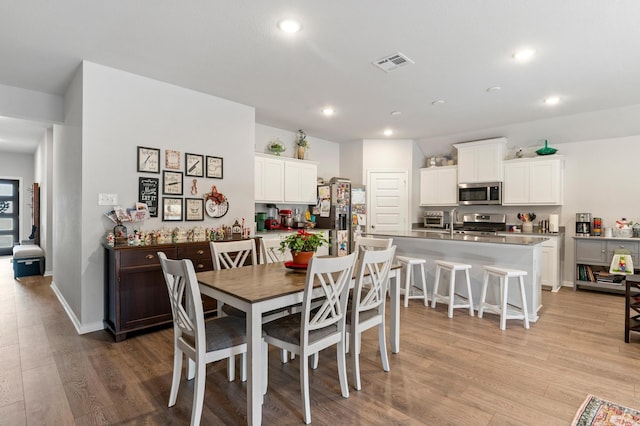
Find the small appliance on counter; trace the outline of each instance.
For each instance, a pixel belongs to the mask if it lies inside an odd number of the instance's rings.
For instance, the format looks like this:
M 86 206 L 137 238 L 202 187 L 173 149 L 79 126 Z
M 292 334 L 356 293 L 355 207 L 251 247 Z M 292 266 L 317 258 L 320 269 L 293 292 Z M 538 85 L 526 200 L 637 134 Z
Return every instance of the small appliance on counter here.
M 448 229 L 451 223 L 450 216 L 450 212 L 448 211 L 439 210 L 435 211 L 431 210 L 424 211 L 423 220 L 424 227 L 427 228 Z
M 592 218 L 591 213 L 576 213 L 576 236 L 590 236 L 591 232 L 591 222 Z
M 279 211 L 280 221 L 280 229 L 284 229 L 288 230 L 293 229 L 294 222 L 293 217 L 292 210 L 288 209 L 283 209 Z
M 548 221 L 549 227 L 549 232 L 552 233 L 558 233 L 559 231 L 559 215 L 557 214 L 550 214 L 549 217 Z
M 277 219 L 273 218 L 267 218 L 264 223 L 265 223 L 265 229 L 268 230 L 273 230 L 280 229 L 280 223 Z

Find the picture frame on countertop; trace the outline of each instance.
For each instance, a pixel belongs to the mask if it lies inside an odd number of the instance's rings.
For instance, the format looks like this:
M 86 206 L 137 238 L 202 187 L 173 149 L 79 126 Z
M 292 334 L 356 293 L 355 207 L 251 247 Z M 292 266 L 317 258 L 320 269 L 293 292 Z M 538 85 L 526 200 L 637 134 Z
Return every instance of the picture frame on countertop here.
M 209 178 L 223 179 L 223 158 L 219 157 L 210 156 L 206 156 L 206 177 Z
M 174 150 L 165 150 L 165 169 L 180 170 L 181 168 L 181 152 Z
M 205 167 L 204 162 L 204 156 L 196 154 L 189 153 L 185 153 L 185 175 L 195 177 L 204 177 L 204 171 Z
M 183 172 L 178 172 L 163 170 L 163 195 L 183 195 Z
M 200 198 L 185 198 L 185 221 L 204 221 L 204 199 Z
M 148 147 L 138 146 L 137 149 L 137 172 L 150 173 L 160 173 L 160 165 L 159 161 L 160 157 L 160 149 L 152 148 Z
M 183 221 L 183 198 L 163 197 L 162 204 L 163 209 L 162 221 Z

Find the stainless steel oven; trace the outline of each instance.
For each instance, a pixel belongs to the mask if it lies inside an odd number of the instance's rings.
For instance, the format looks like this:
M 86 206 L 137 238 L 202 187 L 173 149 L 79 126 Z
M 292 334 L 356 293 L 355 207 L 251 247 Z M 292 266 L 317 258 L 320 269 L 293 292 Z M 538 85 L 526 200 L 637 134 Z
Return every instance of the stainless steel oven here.
M 437 211 L 425 211 L 423 216 L 425 228 L 435 228 L 444 229 L 449 227 L 450 223 L 449 214 L 451 213 L 448 211 L 444 211 L 441 210 Z
M 474 183 L 458 184 L 458 200 L 460 205 L 502 205 L 502 182 L 488 182 L 486 183 Z

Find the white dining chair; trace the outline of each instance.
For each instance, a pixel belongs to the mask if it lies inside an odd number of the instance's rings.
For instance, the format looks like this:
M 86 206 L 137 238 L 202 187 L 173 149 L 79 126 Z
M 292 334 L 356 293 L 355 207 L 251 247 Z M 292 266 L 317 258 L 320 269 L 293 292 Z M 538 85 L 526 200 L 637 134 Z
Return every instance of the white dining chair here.
M 302 311 L 263 325 L 263 335 L 265 342 L 298 355 L 300 360 L 300 381 L 305 424 L 311 423 L 309 385 L 309 357 L 326 348 L 336 345 L 338 373 L 342 396 L 346 399 L 349 395 L 346 371 L 345 336 L 346 314 L 349 288 L 356 256 L 352 254 L 340 257 L 313 257 L 309 264 L 306 277 L 303 299 Z M 313 294 L 316 284 L 321 290 L 321 295 Z M 320 305 L 316 307 L 318 301 Z
M 280 239 L 270 238 L 260 238 L 260 263 L 265 264 L 272 263 L 283 262 L 287 260 L 287 253 L 280 252 Z
M 195 378 L 191 422 L 191 426 L 199 425 L 202 412 L 206 377 L 206 364 L 216 361 L 231 358 L 242 353 L 244 365 L 247 350 L 246 337 L 246 327 L 244 319 L 230 316 L 214 318 L 205 322 L 203 308 L 195 270 L 190 260 L 169 260 L 163 252 L 157 252 L 166 283 L 172 311 L 174 330 L 174 357 L 172 381 L 168 407 L 175 406 L 179 387 L 184 355 L 195 364 Z M 246 381 L 246 374 L 241 379 Z
M 379 348 L 384 372 L 390 369 L 386 346 L 385 315 L 386 294 L 390 270 L 395 253 L 396 245 L 383 250 L 364 250 L 359 253 L 357 264 L 356 279 L 346 322 L 346 331 L 349 338 L 350 354 L 355 389 L 360 391 L 361 387 L 359 361 L 361 333 L 374 327 L 378 327 Z
M 256 245 L 253 239 L 245 239 L 247 240 L 229 241 L 224 242 L 218 241 L 214 241 L 210 242 L 210 246 L 211 250 L 214 270 L 229 269 L 239 267 L 246 265 L 257 265 Z
M 387 249 L 391 247 L 393 243 L 393 238 L 388 238 L 366 237 L 358 236 L 355 241 L 354 252 L 358 254 L 360 250 L 382 250 Z

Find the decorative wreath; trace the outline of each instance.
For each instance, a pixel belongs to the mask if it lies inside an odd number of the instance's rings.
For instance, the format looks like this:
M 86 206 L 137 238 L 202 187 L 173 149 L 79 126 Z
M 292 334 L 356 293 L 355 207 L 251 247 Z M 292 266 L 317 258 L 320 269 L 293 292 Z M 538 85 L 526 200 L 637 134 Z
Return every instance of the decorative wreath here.
M 227 197 L 217 191 L 217 187 L 215 185 L 211 187 L 211 192 L 204 195 L 205 200 L 212 200 L 214 203 L 219 204 L 223 203 L 223 202 L 227 201 Z

